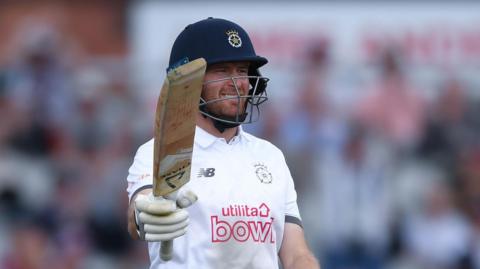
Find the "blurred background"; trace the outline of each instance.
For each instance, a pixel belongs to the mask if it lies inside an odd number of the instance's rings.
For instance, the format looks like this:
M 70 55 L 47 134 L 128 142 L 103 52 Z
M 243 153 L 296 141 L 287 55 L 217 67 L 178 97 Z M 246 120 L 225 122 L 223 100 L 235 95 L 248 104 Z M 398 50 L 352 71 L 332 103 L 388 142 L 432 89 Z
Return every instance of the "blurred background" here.
M 262 109 L 261 120 L 244 128 L 272 142 L 284 151 L 296 184 L 299 204 L 309 245 L 326 269 L 461 269 L 480 268 L 480 60 L 480 3 L 473 1 L 294 1 L 245 1 L 113 1 L 5 1 L 0 1 L 0 200 L 0 268 L 13 269 L 62 268 L 148 268 L 146 245 L 129 239 L 126 229 L 127 187 L 126 176 L 137 147 L 151 138 L 155 103 L 164 77 L 171 45 L 178 34 L 187 24 L 212 16 L 236 21 L 249 32 L 258 53 L 271 61 L 261 72 L 271 79 L 268 90 L 270 100 Z

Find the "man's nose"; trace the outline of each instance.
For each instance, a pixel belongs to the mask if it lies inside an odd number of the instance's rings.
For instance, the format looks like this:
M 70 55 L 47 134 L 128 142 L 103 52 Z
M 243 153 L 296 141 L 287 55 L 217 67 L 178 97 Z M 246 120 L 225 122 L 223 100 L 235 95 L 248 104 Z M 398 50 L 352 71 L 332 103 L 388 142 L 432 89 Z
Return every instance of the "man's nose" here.
M 231 81 L 234 82 L 234 83 L 240 92 L 244 93 L 248 87 L 249 83 L 248 78 L 244 77 L 233 77 Z

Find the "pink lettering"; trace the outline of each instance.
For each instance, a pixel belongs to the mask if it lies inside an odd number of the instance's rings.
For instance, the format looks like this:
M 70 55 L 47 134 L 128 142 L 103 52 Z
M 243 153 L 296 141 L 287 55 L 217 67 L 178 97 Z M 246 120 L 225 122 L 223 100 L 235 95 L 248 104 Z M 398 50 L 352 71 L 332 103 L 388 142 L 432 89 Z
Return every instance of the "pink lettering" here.
M 256 216 L 265 217 L 269 217 L 270 213 L 270 208 L 264 203 L 257 207 L 250 207 L 247 205 L 230 205 L 226 207 L 222 207 L 221 210 L 222 216 L 229 217 L 235 217 L 239 216 L 248 217 L 258 217 Z
M 230 216 L 230 214 L 231 214 L 229 209 L 227 208 L 222 208 L 222 215 L 225 216 Z
M 254 242 L 266 243 L 269 238 L 270 243 L 275 243 L 272 229 L 273 219 L 271 217 L 269 222 L 261 221 L 237 221 L 232 224 L 228 223 L 227 221 L 219 220 L 217 216 L 211 216 L 211 220 L 212 242 L 216 243 L 221 242 L 225 242 L 233 238 L 239 242 L 245 242 L 251 237 Z
M 250 231 L 249 231 L 247 223 L 246 223 L 243 221 L 238 221 L 233 225 L 232 232 L 233 232 L 233 236 L 237 241 L 242 242 L 246 241 L 250 236 Z
M 248 222 L 250 231 L 252 235 L 252 239 L 256 242 L 264 242 L 267 240 L 267 236 L 272 233 L 271 232 L 271 227 L 273 222 L 273 218 L 271 218 L 271 222 L 251 221 Z
M 211 220 L 212 238 L 212 242 L 224 242 L 229 240 L 231 236 L 231 226 L 225 221 L 218 220 L 218 216 L 211 216 Z

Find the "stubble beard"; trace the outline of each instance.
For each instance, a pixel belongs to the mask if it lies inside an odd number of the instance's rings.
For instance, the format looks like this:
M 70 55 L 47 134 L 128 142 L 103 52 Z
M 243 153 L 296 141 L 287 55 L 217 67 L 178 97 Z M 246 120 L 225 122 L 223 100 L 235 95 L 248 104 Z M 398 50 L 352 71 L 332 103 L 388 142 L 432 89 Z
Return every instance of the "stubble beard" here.
M 220 101 L 207 105 L 207 110 L 212 112 L 220 116 L 235 117 L 245 113 L 245 108 L 246 102 L 245 98 L 239 98 L 239 100 L 234 99 L 230 100 L 224 100 Z M 232 100 L 234 100 L 237 102 L 232 102 Z
M 226 92 L 232 92 L 232 90 L 224 90 L 222 89 L 217 92 L 216 96 L 210 96 L 207 100 L 202 96 L 205 100 L 207 102 L 214 100 L 218 100 L 206 105 L 206 110 L 219 116 L 236 117 L 242 115 L 246 110 L 246 101 L 247 97 L 242 97 L 234 98 L 223 100 L 224 96 L 219 93 Z M 239 89 L 239 94 L 235 89 L 235 95 L 240 94 L 240 96 L 246 96 L 242 92 L 246 91 Z M 209 90 L 204 88 L 204 90 Z

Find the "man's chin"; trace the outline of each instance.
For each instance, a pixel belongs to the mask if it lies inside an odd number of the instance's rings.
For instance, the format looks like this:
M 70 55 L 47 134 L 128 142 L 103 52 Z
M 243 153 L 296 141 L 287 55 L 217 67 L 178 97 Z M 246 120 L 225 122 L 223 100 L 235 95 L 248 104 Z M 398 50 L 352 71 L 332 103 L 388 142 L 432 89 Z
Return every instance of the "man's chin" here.
M 214 107 L 208 107 L 207 105 L 207 111 L 209 111 L 218 116 L 227 118 L 231 118 L 235 119 L 237 116 L 241 116 L 238 114 L 242 114 L 243 113 L 238 113 L 239 110 L 237 105 L 231 105 L 233 106 L 228 106 L 218 107 L 220 106 Z M 241 109 L 240 111 L 245 111 Z
M 223 118 L 234 119 L 238 116 L 237 115 L 236 113 L 222 113 L 220 114 L 219 115 Z
M 243 110 L 238 110 L 238 109 L 236 106 L 234 109 L 228 110 L 223 110 L 221 114 L 229 117 L 235 117 L 240 114 L 241 114 L 243 113 L 238 111 L 245 111 Z

